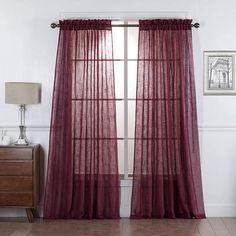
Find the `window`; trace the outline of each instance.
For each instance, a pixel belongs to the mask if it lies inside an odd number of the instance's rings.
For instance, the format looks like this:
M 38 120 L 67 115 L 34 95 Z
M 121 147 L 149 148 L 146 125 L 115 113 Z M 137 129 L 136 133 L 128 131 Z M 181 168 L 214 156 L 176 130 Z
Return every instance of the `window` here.
M 119 171 L 120 175 L 126 179 L 132 176 L 133 172 L 134 148 L 135 115 L 136 95 L 137 66 L 138 46 L 138 27 L 113 27 L 113 37 L 114 59 L 115 80 L 116 98 L 117 129 L 118 143 L 118 155 Z M 122 21 L 115 21 L 111 24 L 138 24 L 138 21 L 130 21 L 126 22 Z

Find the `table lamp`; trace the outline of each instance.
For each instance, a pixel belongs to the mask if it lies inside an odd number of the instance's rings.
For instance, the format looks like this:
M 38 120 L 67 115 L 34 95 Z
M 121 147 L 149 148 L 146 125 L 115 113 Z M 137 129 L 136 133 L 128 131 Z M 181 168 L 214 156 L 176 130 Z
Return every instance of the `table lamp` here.
M 20 109 L 20 127 L 19 125 L 20 130 L 20 134 L 18 139 L 15 144 L 16 145 L 28 145 L 28 142 L 26 137 L 25 128 L 25 115 L 26 105 L 32 104 L 36 104 L 40 103 L 41 99 L 41 84 L 37 83 L 19 82 L 6 82 L 5 85 L 5 103 L 10 104 L 15 104 L 19 105 Z

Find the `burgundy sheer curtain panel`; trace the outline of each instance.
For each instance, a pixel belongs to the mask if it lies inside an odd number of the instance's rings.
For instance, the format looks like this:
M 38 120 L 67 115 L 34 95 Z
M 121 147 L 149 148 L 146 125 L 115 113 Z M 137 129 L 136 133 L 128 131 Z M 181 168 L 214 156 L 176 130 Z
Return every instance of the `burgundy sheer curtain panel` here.
M 54 89 L 53 96 L 48 168 L 44 207 L 44 218 L 68 218 L 85 219 L 100 218 L 119 218 L 119 186 L 117 156 L 117 139 L 113 59 L 111 21 L 107 20 L 66 20 L 60 22 L 60 30 L 56 65 Z
M 136 109 L 135 144 L 135 153 L 133 187 L 131 209 L 131 218 L 174 218 L 178 217 L 185 218 L 205 218 L 203 199 L 200 164 L 198 134 L 193 62 L 191 20 L 140 20 L 139 25 L 138 76 Z

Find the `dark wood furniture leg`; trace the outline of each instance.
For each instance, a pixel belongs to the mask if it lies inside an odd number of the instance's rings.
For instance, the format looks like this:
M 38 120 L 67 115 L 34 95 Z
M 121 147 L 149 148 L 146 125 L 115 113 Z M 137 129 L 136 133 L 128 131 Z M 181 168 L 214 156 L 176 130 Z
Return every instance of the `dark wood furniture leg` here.
M 33 210 L 33 208 L 26 208 L 26 212 L 29 223 L 32 223 L 34 219 Z

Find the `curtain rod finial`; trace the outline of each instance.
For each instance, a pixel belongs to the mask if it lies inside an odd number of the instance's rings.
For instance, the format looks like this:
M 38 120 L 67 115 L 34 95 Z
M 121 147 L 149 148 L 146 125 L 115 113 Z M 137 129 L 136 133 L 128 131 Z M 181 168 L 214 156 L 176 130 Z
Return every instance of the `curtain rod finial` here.
M 58 27 L 58 24 L 54 23 L 51 23 L 51 28 L 53 28 L 54 30 L 54 28 Z
M 200 26 L 200 24 L 199 23 L 195 23 L 192 25 L 196 28 L 199 28 Z

